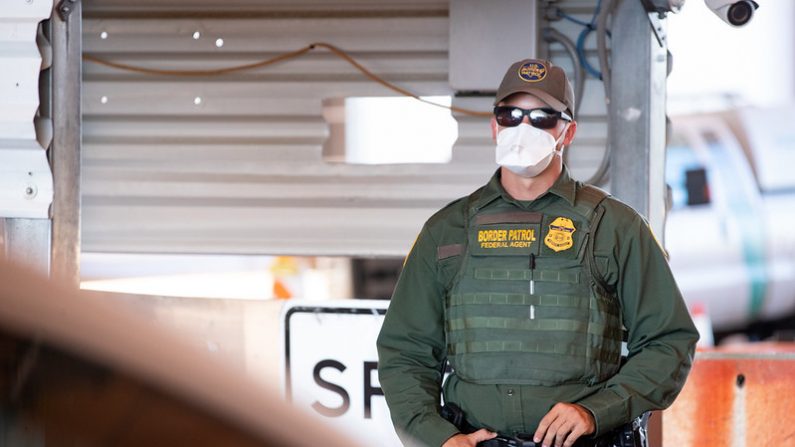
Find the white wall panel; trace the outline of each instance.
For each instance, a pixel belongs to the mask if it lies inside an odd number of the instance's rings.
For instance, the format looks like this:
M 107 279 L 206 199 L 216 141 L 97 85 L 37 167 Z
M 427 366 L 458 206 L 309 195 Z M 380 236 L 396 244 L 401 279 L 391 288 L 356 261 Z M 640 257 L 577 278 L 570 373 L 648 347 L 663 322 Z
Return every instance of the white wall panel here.
M 459 138 L 450 164 L 362 166 L 329 163 L 322 161 L 322 146 L 330 131 L 322 116 L 322 99 L 349 96 L 394 96 L 393 92 L 361 75 L 353 67 L 321 48 L 299 58 L 268 67 L 216 77 L 176 77 L 130 73 L 84 61 L 83 114 L 83 251 L 96 252 L 217 253 L 331 255 L 405 255 L 425 219 L 444 204 L 479 187 L 495 169 L 488 119 L 459 115 Z M 447 82 L 448 19 L 446 2 L 353 1 L 344 3 L 304 0 L 293 2 L 253 1 L 214 2 L 201 0 L 124 2 L 113 0 L 87 0 L 84 5 L 84 52 L 103 58 L 144 67 L 176 69 L 212 69 L 259 61 L 322 40 L 346 50 L 363 65 L 392 82 L 422 95 L 452 94 Z M 598 96 L 585 96 L 578 142 L 572 156 L 573 172 L 586 176 L 598 162 L 604 143 L 604 104 Z M 454 105 L 489 111 L 491 98 L 455 98 Z M 215 47 L 216 38 L 224 38 L 223 48 Z
M 0 97 L 2 101 L 0 108 L 0 218 L 47 218 L 53 196 L 52 175 L 47 159 L 46 148 L 39 144 L 34 120 L 40 105 L 39 82 L 42 66 L 42 58 L 36 39 L 39 23 L 50 16 L 52 1 L 41 0 L 37 1 L 9 0 L 3 3 L 3 11 L 0 20 Z

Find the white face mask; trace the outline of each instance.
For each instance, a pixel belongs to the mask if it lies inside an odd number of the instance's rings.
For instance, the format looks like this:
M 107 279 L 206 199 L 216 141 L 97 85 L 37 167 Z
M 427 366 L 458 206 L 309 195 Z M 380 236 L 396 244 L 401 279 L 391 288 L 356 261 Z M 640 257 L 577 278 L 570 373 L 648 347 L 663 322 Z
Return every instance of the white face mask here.
M 557 141 L 550 133 L 522 122 L 519 126 L 503 128 L 497 135 L 496 156 L 496 163 L 523 177 L 531 178 L 537 176 L 549 166 L 557 149 L 557 145 L 565 137 L 566 127 Z

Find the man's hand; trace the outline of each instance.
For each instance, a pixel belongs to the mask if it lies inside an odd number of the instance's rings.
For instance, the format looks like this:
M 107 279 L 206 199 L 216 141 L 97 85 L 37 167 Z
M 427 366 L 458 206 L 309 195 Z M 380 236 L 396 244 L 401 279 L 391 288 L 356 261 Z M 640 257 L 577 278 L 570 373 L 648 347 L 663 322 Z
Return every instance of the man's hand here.
M 448 439 L 441 447 L 475 447 L 478 442 L 484 441 L 496 437 L 498 433 L 491 432 L 485 429 L 481 429 L 477 431 L 467 435 L 459 433 Z
M 536 444 L 540 443 L 545 447 L 571 447 L 580 436 L 591 434 L 595 431 L 595 422 L 593 416 L 590 411 L 580 405 L 569 403 L 558 403 L 542 418 L 534 435 L 534 441 Z

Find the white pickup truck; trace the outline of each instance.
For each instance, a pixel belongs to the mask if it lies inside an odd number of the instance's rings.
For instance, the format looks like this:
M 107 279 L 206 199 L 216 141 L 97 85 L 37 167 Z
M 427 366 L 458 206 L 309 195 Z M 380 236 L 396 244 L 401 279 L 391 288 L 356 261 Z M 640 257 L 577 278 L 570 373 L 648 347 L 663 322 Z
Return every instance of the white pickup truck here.
M 672 117 L 673 132 L 667 148 L 666 181 L 670 189 L 671 205 L 665 227 L 665 244 L 670 256 L 671 267 L 691 311 L 700 307 L 708 313 L 715 331 L 731 331 L 758 322 L 784 321 L 795 314 L 795 107 L 774 109 L 743 109 L 725 113 Z

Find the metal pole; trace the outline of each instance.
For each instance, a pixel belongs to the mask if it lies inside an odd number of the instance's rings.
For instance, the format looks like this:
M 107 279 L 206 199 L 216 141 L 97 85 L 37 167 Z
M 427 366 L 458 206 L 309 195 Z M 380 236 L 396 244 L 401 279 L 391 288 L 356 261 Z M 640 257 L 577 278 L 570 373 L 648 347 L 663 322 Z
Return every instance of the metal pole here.
M 80 225 L 81 200 L 80 195 L 80 181 L 81 165 L 80 161 L 82 124 L 81 111 L 82 41 L 82 31 L 81 20 L 82 8 L 80 2 L 73 2 L 65 22 L 54 9 L 51 21 L 53 60 L 51 76 L 52 82 L 53 141 L 50 151 L 50 161 L 53 173 L 54 189 L 54 198 L 51 211 L 52 217 L 52 276 L 79 286 Z
M 610 163 L 611 169 L 611 193 L 634 208 L 648 219 L 655 234 L 662 243 L 665 214 L 665 180 L 664 175 L 666 132 L 665 106 L 667 67 L 667 43 L 665 39 L 665 21 L 658 18 L 656 13 L 649 15 L 638 0 L 621 1 L 616 10 L 613 20 L 611 44 L 611 92 L 609 110 L 612 147 Z

